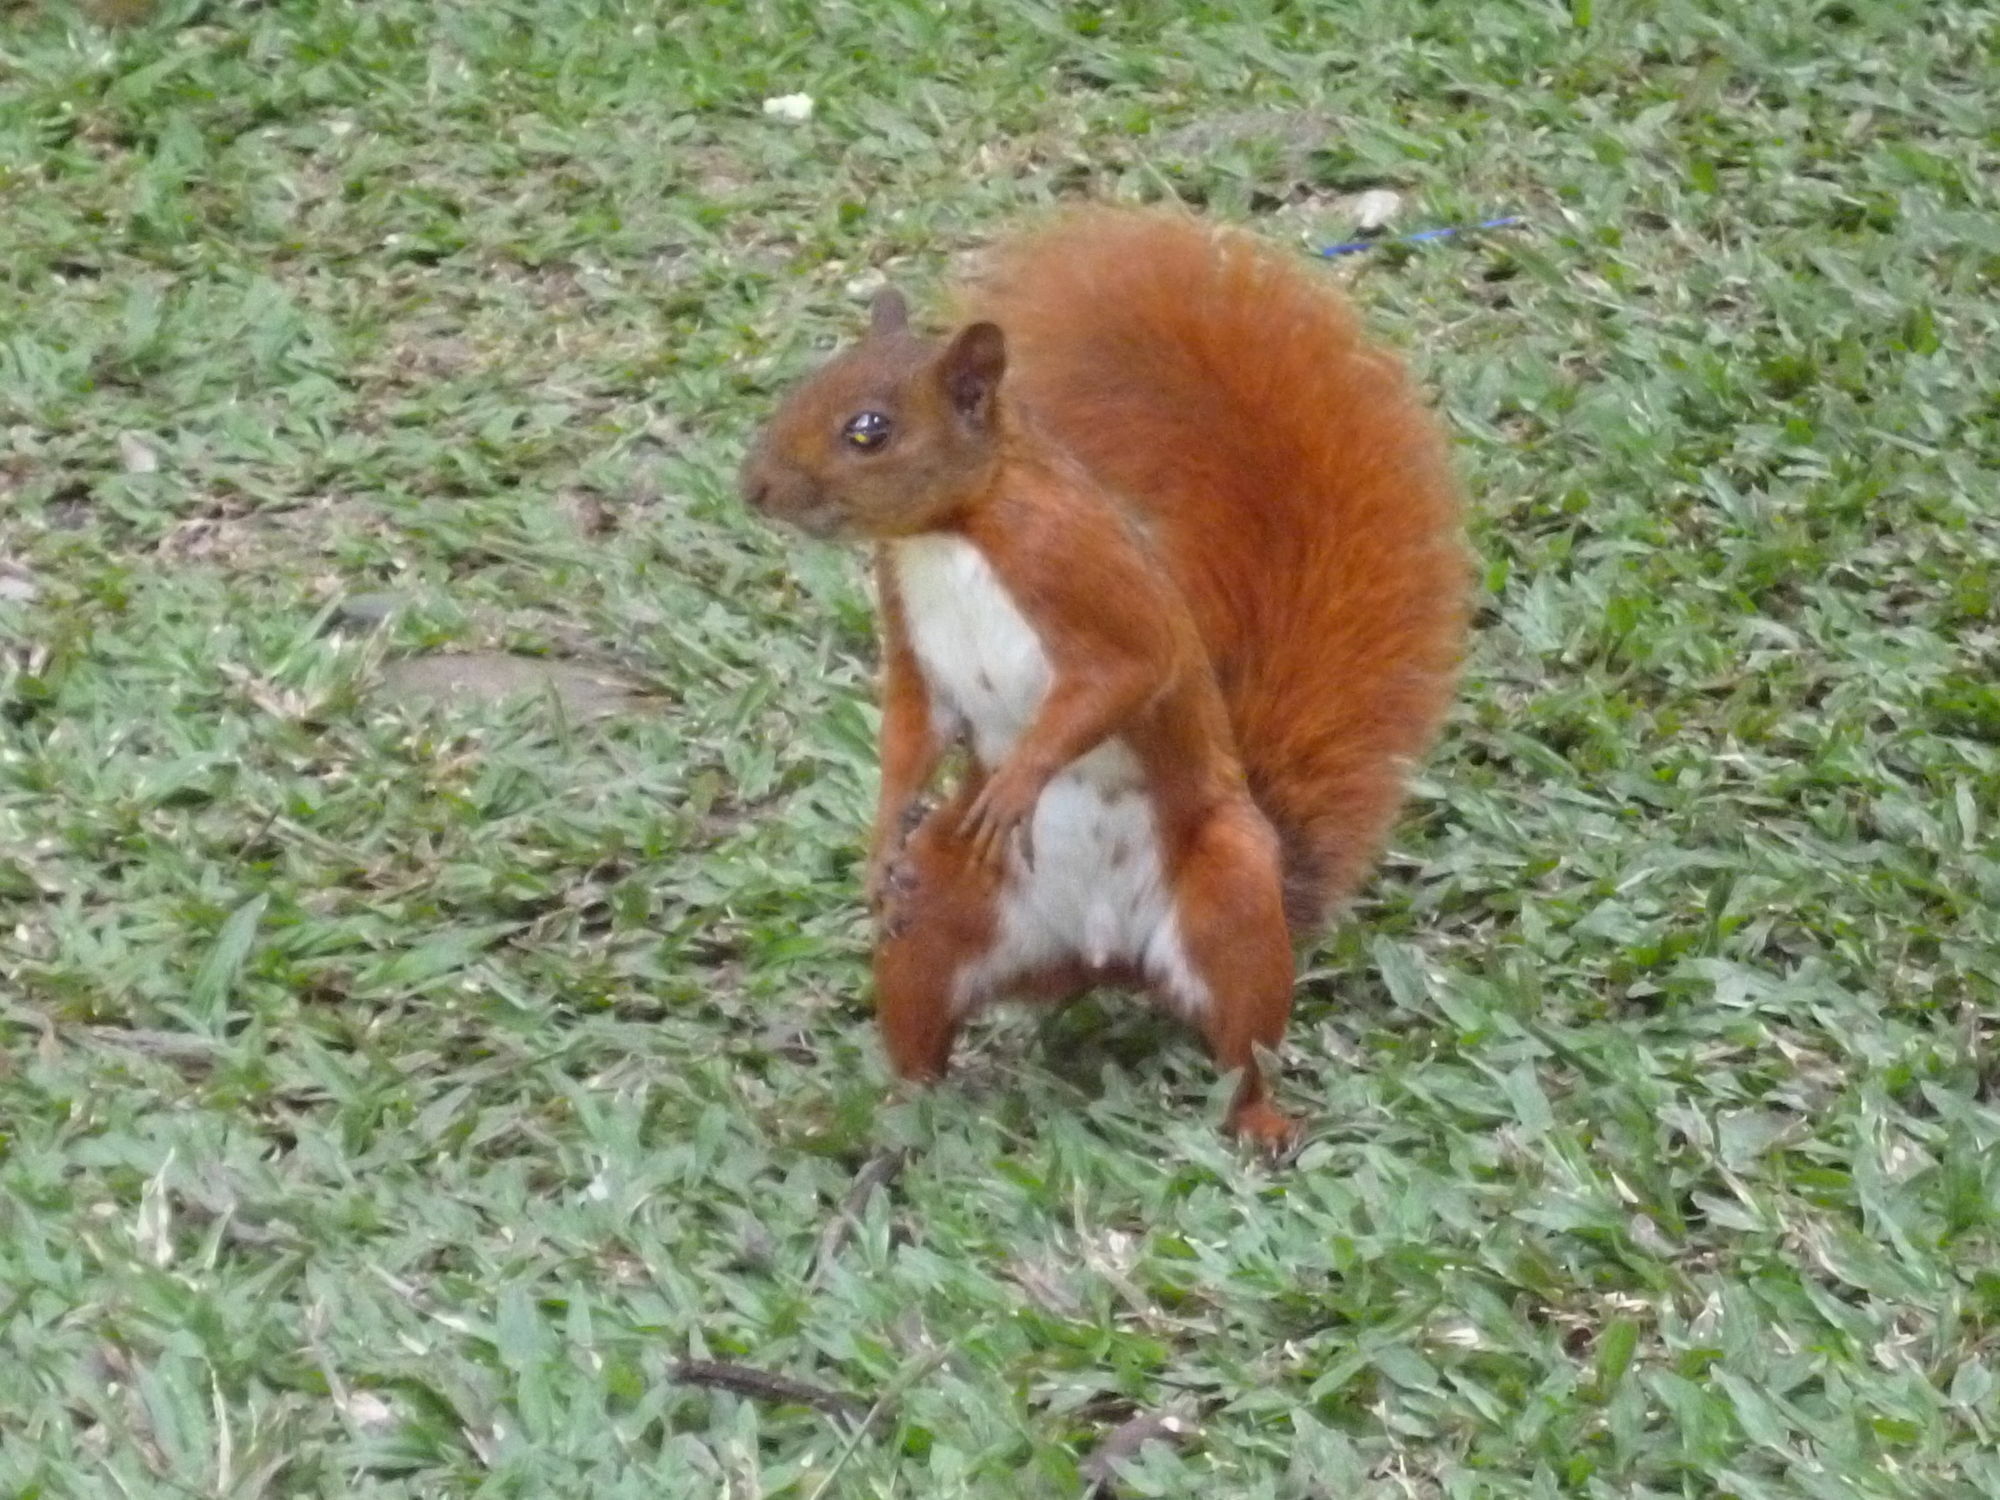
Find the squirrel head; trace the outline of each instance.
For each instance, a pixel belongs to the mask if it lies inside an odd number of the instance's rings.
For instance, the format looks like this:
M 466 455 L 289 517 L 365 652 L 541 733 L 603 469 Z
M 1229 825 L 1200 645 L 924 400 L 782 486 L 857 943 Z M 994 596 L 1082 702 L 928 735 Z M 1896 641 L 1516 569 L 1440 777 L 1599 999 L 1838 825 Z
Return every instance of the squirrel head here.
M 752 446 L 740 473 L 745 503 L 765 515 L 818 537 L 884 539 L 921 533 L 942 524 L 990 481 L 998 458 L 1001 422 L 998 389 L 1006 364 L 1005 340 L 998 325 L 974 322 L 942 344 L 913 334 L 902 295 L 886 290 L 873 300 L 869 333 L 792 388 Z

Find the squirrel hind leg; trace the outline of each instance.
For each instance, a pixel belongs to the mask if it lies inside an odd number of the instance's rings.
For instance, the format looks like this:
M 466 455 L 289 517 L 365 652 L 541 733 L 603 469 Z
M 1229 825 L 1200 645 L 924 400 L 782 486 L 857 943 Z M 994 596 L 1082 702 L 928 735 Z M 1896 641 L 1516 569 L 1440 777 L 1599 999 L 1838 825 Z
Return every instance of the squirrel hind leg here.
M 994 942 L 997 926 L 997 880 L 979 866 L 956 829 L 963 797 L 937 808 L 908 835 L 895 858 L 882 909 L 877 916 L 873 969 L 877 1023 L 890 1067 L 900 1079 L 929 1083 L 945 1076 L 961 1023 L 984 997 L 967 991 Z
M 1277 842 L 1263 819 L 1247 806 L 1215 814 L 1196 837 L 1175 876 L 1175 914 L 1187 970 L 1201 990 L 1190 1010 L 1220 1068 L 1240 1071 L 1240 1082 L 1225 1125 L 1231 1133 L 1275 1152 L 1291 1144 L 1297 1127 L 1273 1102 L 1257 1058 L 1257 1049 L 1275 1050 L 1282 1042 L 1292 1003 L 1294 969 Z

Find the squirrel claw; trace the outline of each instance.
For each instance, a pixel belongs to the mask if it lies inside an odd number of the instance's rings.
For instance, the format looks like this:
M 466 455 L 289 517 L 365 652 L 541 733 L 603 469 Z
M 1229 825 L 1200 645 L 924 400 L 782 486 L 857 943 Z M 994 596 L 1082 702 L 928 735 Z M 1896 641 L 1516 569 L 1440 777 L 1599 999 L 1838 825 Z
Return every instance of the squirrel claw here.
M 987 782 L 960 822 L 959 833 L 970 844 L 970 853 L 975 863 L 996 870 L 1002 867 L 1009 844 L 1018 836 L 1024 861 L 1032 868 L 1031 814 L 1034 801 L 1032 795 L 1024 796 L 1003 772 Z

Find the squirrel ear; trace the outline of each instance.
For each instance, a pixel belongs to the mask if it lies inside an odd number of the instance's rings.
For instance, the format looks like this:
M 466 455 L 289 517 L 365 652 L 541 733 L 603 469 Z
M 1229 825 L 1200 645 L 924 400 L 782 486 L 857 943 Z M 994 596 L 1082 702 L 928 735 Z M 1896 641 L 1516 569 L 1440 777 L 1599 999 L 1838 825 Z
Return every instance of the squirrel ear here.
M 885 288 L 876 294 L 871 303 L 870 335 L 877 336 L 901 334 L 908 330 L 909 322 L 908 306 L 903 294 L 892 288 Z
M 994 397 L 1006 367 L 1006 345 L 1001 328 L 990 322 L 978 322 L 965 327 L 955 336 L 939 358 L 937 366 L 939 381 L 956 411 L 975 426 L 984 426 L 990 417 Z

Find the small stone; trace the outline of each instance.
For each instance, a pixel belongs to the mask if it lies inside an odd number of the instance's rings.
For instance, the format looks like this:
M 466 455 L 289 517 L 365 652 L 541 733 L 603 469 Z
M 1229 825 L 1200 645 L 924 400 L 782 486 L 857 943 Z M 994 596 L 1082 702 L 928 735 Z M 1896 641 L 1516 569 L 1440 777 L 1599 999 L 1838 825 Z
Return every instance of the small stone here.
M 49 526 L 57 530 L 70 531 L 78 530 L 89 525 L 93 517 L 92 506 L 89 499 L 77 494 L 69 494 L 50 501 L 44 513 Z
M 556 497 L 556 508 L 579 534 L 586 537 L 599 537 L 614 531 L 618 524 L 616 515 L 597 492 L 584 488 L 565 488 Z
M 1354 199 L 1351 208 L 1356 228 L 1363 232 L 1377 231 L 1389 224 L 1402 209 L 1402 196 L 1393 190 L 1377 188 L 1363 192 Z
M 371 1391 L 363 1389 L 347 1392 L 342 1410 L 355 1424 L 366 1432 L 379 1433 L 394 1425 L 396 1418 L 393 1406 Z
M 126 473 L 136 475 L 156 473 L 159 467 L 158 455 L 150 445 L 138 434 L 128 432 L 119 434 L 117 445 L 121 463 Z
M 25 603 L 33 602 L 39 595 L 41 589 L 33 574 L 24 567 L 0 559 L 0 602 Z
M 362 634 L 381 628 L 410 606 L 411 601 L 406 595 L 392 591 L 376 591 L 348 596 L 336 604 L 327 624 L 327 631 L 338 634 Z

